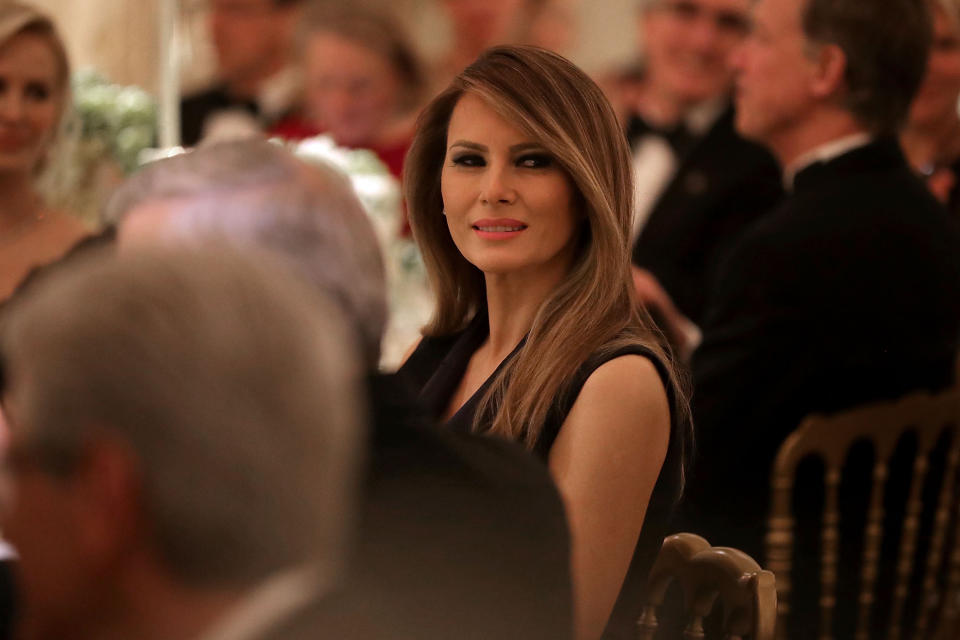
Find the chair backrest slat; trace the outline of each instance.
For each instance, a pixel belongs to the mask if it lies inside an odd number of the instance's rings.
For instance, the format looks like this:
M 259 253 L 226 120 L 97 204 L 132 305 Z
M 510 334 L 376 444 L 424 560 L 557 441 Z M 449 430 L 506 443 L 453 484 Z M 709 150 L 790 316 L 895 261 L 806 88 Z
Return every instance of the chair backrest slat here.
M 954 506 L 954 537 L 949 559 L 948 574 L 943 605 L 938 623 L 938 627 L 941 632 L 937 640 L 955 640 L 960 634 L 960 500 L 956 500 Z
M 875 461 L 873 466 L 871 494 L 865 530 L 859 598 L 859 608 L 855 640 L 868 640 L 869 634 L 870 615 L 874 601 L 878 574 L 882 540 L 886 480 L 888 473 L 888 466 L 883 460 Z
M 821 619 L 821 638 L 828 640 L 832 637 L 832 618 L 836 603 L 835 595 L 837 578 L 837 570 L 839 559 L 840 512 L 839 505 L 839 491 L 841 476 L 840 467 L 831 466 L 827 469 L 825 483 L 826 495 L 821 536 L 821 594 L 820 599 Z
M 926 562 L 926 567 L 923 584 L 923 593 L 928 594 L 935 594 L 924 599 L 919 610 L 915 630 L 914 637 L 920 640 L 926 637 L 928 626 L 936 608 L 944 606 L 943 598 L 944 593 L 938 591 L 938 572 L 945 562 L 946 542 L 952 516 L 960 516 L 960 508 L 955 513 L 952 508 L 956 495 L 958 463 L 960 463 L 960 434 L 955 434 L 954 440 L 951 444 L 946 460 L 944 479 L 941 485 L 933 521 L 933 527 Z
M 910 578 L 913 572 L 913 567 L 922 510 L 922 491 L 928 469 L 926 449 L 920 449 L 915 458 L 909 496 L 906 505 L 897 562 L 893 604 L 887 637 L 893 640 L 900 640 L 903 615 L 908 595 Z

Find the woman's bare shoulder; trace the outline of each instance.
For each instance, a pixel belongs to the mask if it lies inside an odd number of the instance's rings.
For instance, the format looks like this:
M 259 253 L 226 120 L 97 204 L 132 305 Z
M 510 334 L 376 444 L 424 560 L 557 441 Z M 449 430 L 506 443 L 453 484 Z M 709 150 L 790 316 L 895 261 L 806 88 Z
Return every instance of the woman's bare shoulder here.
M 608 451 L 612 449 L 631 450 L 653 446 L 653 450 L 665 452 L 669 440 L 671 417 L 669 397 L 655 365 L 646 356 L 630 354 L 614 358 L 601 365 L 589 376 L 565 420 L 551 452 L 551 457 L 581 456 L 589 450 Z

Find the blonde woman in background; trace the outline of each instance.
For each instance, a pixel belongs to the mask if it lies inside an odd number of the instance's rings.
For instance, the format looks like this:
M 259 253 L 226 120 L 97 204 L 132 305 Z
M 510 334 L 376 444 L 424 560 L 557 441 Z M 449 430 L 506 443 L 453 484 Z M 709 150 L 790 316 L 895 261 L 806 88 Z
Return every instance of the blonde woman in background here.
M 437 297 L 437 312 L 399 373 L 417 390 L 426 410 L 448 429 L 485 433 L 519 442 L 547 464 L 565 502 L 572 537 L 575 637 L 580 640 L 631 637 L 640 602 L 638 593 L 666 531 L 668 513 L 681 486 L 682 464 L 689 425 L 675 370 L 659 345 L 650 320 L 636 303 L 630 273 L 628 247 L 633 197 L 628 149 L 614 112 L 598 87 L 567 59 L 537 47 L 503 46 L 487 51 L 424 109 L 406 165 L 404 187 L 411 223 Z
M 934 36 L 924 80 L 911 108 L 906 126 L 900 138 L 908 159 L 913 167 L 926 179 L 928 186 L 937 198 L 944 202 L 953 213 L 960 215 L 960 116 L 957 111 L 960 98 L 960 0 L 929 0 L 933 19 Z
M 80 221 L 63 212 L 49 209 L 36 187 L 36 179 L 42 171 L 70 104 L 70 68 L 63 43 L 50 19 L 29 6 L 14 2 L 0 4 L 0 300 L 7 299 L 30 269 L 55 261 L 87 234 Z

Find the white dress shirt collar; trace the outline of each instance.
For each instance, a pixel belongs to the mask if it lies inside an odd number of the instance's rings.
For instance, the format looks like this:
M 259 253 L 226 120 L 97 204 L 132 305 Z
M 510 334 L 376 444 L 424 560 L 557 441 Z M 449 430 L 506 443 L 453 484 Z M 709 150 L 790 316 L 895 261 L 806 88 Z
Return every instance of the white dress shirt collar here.
M 784 184 L 787 190 L 792 190 L 795 176 L 806 168 L 817 163 L 824 163 L 839 157 L 853 150 L 866 145 L 872 141 L 872 136 L 865 132 L 859 132 L 833 140 L 818 146 L 802 154 L 786 167 L 784 171 Z
M 201 634 L 197 640 L 251 640 L 258 638 L 293 613 L 319 598 L 328 588 L 329 581 L 324 579 L 321 572 L 313 567 L 299 567 L 277 573 L 269 577 L 254 588 L 230 611 L 207 631 Z
M 729 99 L 725 96 L 716 98 L 705 101 L 689 109 L 684 118 L 684 122 L 688 130 L 695 135 L 699 136 L 705 134 L 715 124 L 729 104 Z

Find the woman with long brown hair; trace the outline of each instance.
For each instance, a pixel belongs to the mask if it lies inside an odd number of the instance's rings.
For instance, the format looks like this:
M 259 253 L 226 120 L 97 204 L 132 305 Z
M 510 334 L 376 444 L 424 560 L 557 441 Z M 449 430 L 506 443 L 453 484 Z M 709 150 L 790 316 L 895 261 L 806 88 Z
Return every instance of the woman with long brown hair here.
M 406 164 L 404 184 L 411 223 L 437 296 L 437 310 L 422 339 L 399 372 L 419 389 L 422 402 L 447 428 L 491 434 L 519 442 L 546 461 L 565 501 L 572 535 L 575 637 L 582 640 L 629 635 L 639 603 L 636 595 L 665 532 L 667 513 L 682 484 L 682 463 L 689 424 L 677 375 L 633 295 L 628 247 L 633 197 L 628 149 L 614 112 L 598 87 L 581 71 L 559 55 L 534 47 L 508 46 L 488 50 L 425 108 Z
M 47 206 L 37 189 L 36 182 L 48 161 L 48 157 L 70 103 L 70 70 L 64 46 L 51 20 L 31 7 L 15 2 L 0 4 L 0 300 L 7 298 L 31 269 L 56 260 L 87 233 L 77 219 Z

